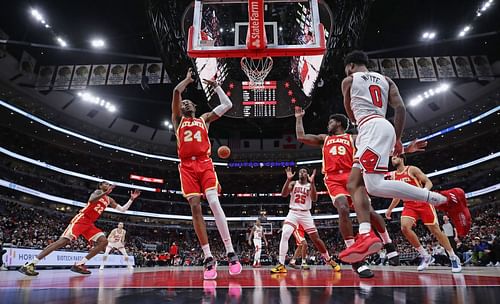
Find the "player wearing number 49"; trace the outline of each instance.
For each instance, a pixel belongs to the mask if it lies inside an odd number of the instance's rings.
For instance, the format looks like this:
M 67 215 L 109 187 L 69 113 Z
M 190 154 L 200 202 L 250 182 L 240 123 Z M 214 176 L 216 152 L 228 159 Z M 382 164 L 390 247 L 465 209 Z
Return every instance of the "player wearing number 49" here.
M 115 186 L 105 181 L 101 181 L 98 186 L 98 189 L 93 192 L 89 198 L 87 206 L 80 211 L 71 221 L 69 225 L 63 233 L 59 240 L 49 245 L 31 261 L 22 266 L 19 270 L 22 273 L 29 276 L 35 276 L 39 274 L 35 270 L 35 265 L 52 252 L 67 245 L 72 241 L 77 239 L 81 234 L 90 242 L 92 241 L 95 245 L 84 258 L 71 267 L 71 271 L 83 274 L 90 274 L 91 272 L 85 267 L 85 263 L 97 254 L 105 249 L 109 242 L 102 231 L 94 225 L 95 221 L 99 218 L 104 210 L 108 207 L 113 208 L 121 212 L 126 212 L 134 200 L 142 193 L 137 189 L 130 193 L 130 198 L 124 206 L 118 205 L 114 199 L 108 196 L 111 193 Z
M 305 231 L 308 235 L 327 263 L 336 271 L 340 271 L 340 267 L 330 256 L 324 243 L 320 238 L 310 211 L 312 205 L 312 201 L 317 201 L 318 196 L 315 185 L 315 180 L 316 170 L 313 170 L 312 175 L 309 175 L 307 169 L 303 168 L 299 170 L 299 177 L 298 181 L 292 181 L 294 174 L 289 166 L 286 170 L 287 179 L 283 187 L 281 195 L 284 197 L 290 196 L 290 209 L 288 214 L 284 221 L 280 243 L 279 252 L 279 264 L 275 267 L 271 269 L 271 273 L 286 273 L 285 259 L 288 249 L 288 241 L 292 234 L 299 225 L 303 226 Z
M 204 194 L 214 215 L 216 224 L 226 249 L 229 262 L 229 273 L 232 275 L 241 273 L 242 268 L 238 258 L 234 251 L 225 215 L 218 198 L 218 191 L 219 185 L 212 161 L 210 157 L 211 151 L 211 146 L 208 134 L 208 130 L 210 123 L 220 118 L 232 107 L 232 102 L 216 82 L 211 80 L 203 80 L 208 85 L 213 87 L 221 103 L 210 112 L 203 114 L 199 118 L 195 116 L 196 108 L 192 100 L 182 99 L 181 95 L 189 84 L 194 82 L 191 69 L 189 69 L 185 79 L 176 86 L 173 93 L 172 106 L 172 122 L 176 132 L 178 151 L 178 155 L 180 159 L 179 170 L 182 191 L 184 196 L 188 201 L 191 208 L 193 225 L 204 254 L 204 279 L 213 279 L 217 278 L 216 263 L 211 253 L 205 224 L 200 203 L 202 194 Z

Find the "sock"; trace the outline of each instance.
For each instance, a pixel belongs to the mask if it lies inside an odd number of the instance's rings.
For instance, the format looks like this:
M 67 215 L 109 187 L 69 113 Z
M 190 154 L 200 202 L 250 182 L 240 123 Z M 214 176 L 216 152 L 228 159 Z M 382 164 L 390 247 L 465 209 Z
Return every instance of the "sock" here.
M 354 244 L 355 242 L 353 238 L 349 238 L 349 239 L 344 240 L 346 247 L 348 248 Z
M 385 244 L 392 243 L 392 241 L 386 229 L 383 233 L 378 232 L 381 237 L 384 245 Z
M 359 233 L 362 234 L 366 234 L 370 232 L 371 230 L 371 223 L 367 222 L 363 222 L 365 223 L 360 223 L 359 228 Z
M 322 257 L 326 260 L 324 261 L 329 261 L 331 258 L 328 252 L 324 252 L 326 253 L 321 253 Z
M 288 243 L 289 239 L 293 233 L 294 229 L 291 225 L 287 224 L 284 224 L 283 226 L 281 238 L 279 248 L 279 263 L 283 265 L 285 264 L 285 257 L 287 253 L 288 249 Z
M 217 228 L 225 246 L 226 252 L 227 254 L 234 251 L 229 231 L 225 214 L 220 204 L 218 197 L 217 191 L 216 189 L 212 189 L 205 192 L 208 201 L 210 209 L 211 209 L 214 216 Z
M 416 249 L 422 257 L 423 256 L 427 256 L 428 254 L 424 248 L 422 247 L 424 246 L 420 246 L 417 248 Z
M 306 258 L 303 258 L 302 261 L 302 265 L 308 264 L 307 263 Z
M 375 196 L 385 198 L 399 198 L 403 200 L 414 201 L 424 201 L 434 205 L 438 205 L 446 202 L 448 198 L 436 192 L 432 192 L 424 188 L 420 188 L 401 181 L 389 180 L 385 180 L 383 174 L 367 174 L 363 176 L 366 188 L 369 194 Z
M 211 257 L 213 257 L 211 251 L 210 252 L 210 248 L 209 244 L 207 244 L 202 246 L 202 251 L 203 249 L 205 259 Z
M 291 259 L 290 262 L 291 264 L 295 264 L 296 260 L 297 259 Z
M 455 259 L 453 258 L 457 256 L 456 255 L 453 250 L 452 248 L 451 251 L 446 250 L 446 251 L 448 254 L 450 258 L 451 259 Z
M 84 257 L 85 258 L 83 258 L 78 262 L 76 264 L 77 266 L 84 265 L 88 260 L 88 259 Z
M 34 258 L 27 264 L 32 264 L 37 265 L 35 264 L 39 263 L 39 259 L 35 257 L 36 258 Z

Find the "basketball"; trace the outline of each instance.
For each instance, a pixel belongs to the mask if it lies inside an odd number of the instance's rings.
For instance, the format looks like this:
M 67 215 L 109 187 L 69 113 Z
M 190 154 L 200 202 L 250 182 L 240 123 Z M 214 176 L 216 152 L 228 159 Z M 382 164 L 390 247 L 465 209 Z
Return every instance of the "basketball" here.
M 231 153 L 231 151 L 229 147 L 227 146 L 221 146 L 220 148 L 219 146 L 217 153 L 220 159 L 226 159 L 230 157 Z

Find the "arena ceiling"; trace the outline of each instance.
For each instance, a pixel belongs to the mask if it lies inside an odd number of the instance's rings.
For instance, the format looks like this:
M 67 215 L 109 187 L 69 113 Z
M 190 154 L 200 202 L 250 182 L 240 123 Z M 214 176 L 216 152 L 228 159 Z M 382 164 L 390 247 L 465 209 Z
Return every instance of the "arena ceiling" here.
M 90 4 L 86 1 L 6 1 L 0 11 L 0 27 L 11 40 L 57 46 L 55 33 L 65 39 L 70 47 L 78 50 L 9 44 L 7 49 L 19 57 L 24 49 L 34 56 L 40 65 L 76 64 L 122 63 L 149 62 L 147 58 L 160 56 L 154 41 L 145 1 L 101 1 Z M 350 5 L 371 6 L 366 20 L 359 20 L 364 23 L 358 39 L 353 45 L 372 53 L 373 58 L 451 55 L 488 55 L 491 64 L 499 59 L 500 40 L 499 3 L 495 2 L 478 18 L 477 11 L 485 1 L 410 1 L 332 0 L 326 1 L 336 16 L 349 13 L 349 11 L 339 12 L 335 8 L 349 10 L 343 3 L 347 1 Z M 95 94 L 114 101 L 119 107 L 118 116 L 153 128 L 166 129 L 162 122 L 170 117 L 170 101 L 173 84 L 162 84 L 144 90 L 139 86 L 105 86 L 92 88 Z M 309 130 L 314 133 L 323 131 L 328 115 L 334 112 L 344 112 L 339 93 L 339 82 L 343 76 L 336 70 L 326 68 L 319 76 L 325 80 L 324 85 L 314 91 L 312 104 L 306 117 Z M 258 137 L 275 138 L 294 130 L 294 119 L 233 119 L 225 118 L 212 129 L 212 134 L 217 137 L 231 137 L 236 125 L 241 138 Z M 430 87 L 428 83 L 411 80 L 397 81 L 406 100 Z M 422 108 L 412 108 L 410 122 L 414 124 L 425 121 L 429 111 L 428 105 L 421 104 Z M 209 110 L 203 92 L 193 87 L 186 92 L 191 98 L 197 100 L 201 111 Z M 48 30 L 31 17 L 30 8 L 35 8 L 45 15 L 52 29 Z M 448 103 L 455 104 L 463 99 L 460 92 L 468 81 L 461 80 L 454 83 L 462 89 L 448 96 Z M 95 37 L 102 37 L 107 42 L 104 50 L 92 50 L 88 43 Z M 182 62 L 178 65 L 167 67 L 167 73 L 174 75 L 187 69 L 188 65 Z M 422 42 L 421 36 L 424 31 L 436 31 L 436 38 L 431 42 Z M 174 1 L 180 15 L 192 1 Z M 473 28 L 463 40 L 456 36 L 468 24 Z M 473 88 L 478 90 L 488 83 L 474 80 Z M 436 116 L 446 114 L 446 102 L 442 102 L 444 108 L 434 112 Z M 328 50 L 339 54 L 348 50 Z M 333 58 L 338 65 L 340 58 Z

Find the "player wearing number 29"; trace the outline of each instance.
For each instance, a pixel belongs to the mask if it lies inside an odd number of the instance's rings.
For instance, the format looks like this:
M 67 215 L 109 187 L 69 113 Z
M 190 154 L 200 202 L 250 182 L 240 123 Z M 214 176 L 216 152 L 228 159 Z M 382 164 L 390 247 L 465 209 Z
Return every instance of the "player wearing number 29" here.
M 344 58 L 346 78 L 341 82 L 345 109 L 350 120 L 358 124 L 358 135 L 356 141 L 357 150 L 348 183 L 348 189 L 353 199 L 359 223 L 359 235 L 354 244 L 339 254 L 340 259 L 349 263 L 357 262 L 381 249 L 382 244 L 371 229 L 370 214 L 371 205 L 366 190 L 370 195 L 387 198 L 398 198 L 404 200 L 424 202 L 440 207 L 456 220 L 457 230 L 463 235 L 467 234 L 470 227 L 470 217 L 463 189 L 456 188 L 438 193 L 414 186 L 401 181 L 385 180 L 384 175 L 388 169 L 388 164 L 391 153 L 396 156 L 400 155 L 403 151 L 401 139 L 405 121 L 405 107 L 397 86 L 391 79 L 380 74 L 368 71 L 368 56 L 360 51 L 353 51 Z M 394 109 L 394 126 L 385 118 L 388 105 Z
M 178 150 L 178 155 L 180 159 L 179 170 L 182 191 L 184 196 L 188 201 L 191 208 L 193 224 L 197 236 L 205 256 L 204 265 L 204 279 L 213 279 L 217 278 L 216 263 L 211 253 L 205 224 L 200 203 L 202 194 L 206 197 L 215 219 L 216 224 L 225 246 L 229 261 L 229 273 L 232 275 L 241 273 L 242 268 L 238 258 L 234 251 L 225 215 L 218 198 L 218 189 L 219 185 L 212 161 L 210 157 L 211 147 L 208 132 L 209 124 L 218 119 L 232 107 L 232 102 L 216 82 L 211 80 L 203 80 L 206 84 L 214 88 L 220 100 L 220 105 L 216 107 L 210 112 L 203 114 L 199 118 L 195 116 L 196 108 L 192 100 L 182 99 L 181 95 L 189 84 L 194 82 L 191 69 L 189 69 L 185 79 L 176 86 L 173 93 L 172 106 L 172 123 L 176 131 Z
M 121 212 L 126 212 L 134 200 L 141 194 L 137 189 L 130 193 L 130 198 L 124 206 L 118 205 L 114 199 L 108 196 L 115 187 L 104 180 L 98 184 L 98 189 L 93 192 L 89 198 L 87 206 L 82 209 L 71 221 L 69 225 L 63 233 L 59 240 L 49 245 L 31 261 L 22 266 L 19 270 L 22 273 L 31 276 L 35 276 L 39 274 L 35 270 L 36 264 L 45 257 L 54 251 L 67 245 L 72 241 L 76 240 L 82 234 L 89 242 L 93 242 L 95 245 L 84 258 L 71 267 L 71 271 L 83 274 L 90 274 L 91 272 L 85 267 L 85 263 L 97 254 L 105 249 L 108 244 L 105 234 L 98 228 L 94 224 L 101 215 L 104 210 L 108 207 L 113 208 Z
M 289 239 L 295 230 L 301 225 L 325 260 L 336 272 L 340 271 L 340 267 L 330 256 L 324 243 L 320 238 L 310 211 L 312 205 L 312 201 L 316 201 L 318 196 L 315 185 L 315 178 L 316 170 L 313 170 L 312 175 L 309 175 L 307 169 L 303 168 L 299 170 L 299 177 L 298 181 L 292 181 L 295 174 L 290 168 L 286 168 L 287 179 L 284 185 L 281 193 L 282 197 L 286 197 L 290 194 L 290 209 L 288 214 L 284 221 L 280 243 L 279 252 L 279 264 L 275 267 L 271 269 L 271 273 L 286 273 L 285 263 L 285 259 L 288 249 L 288 243 Z

